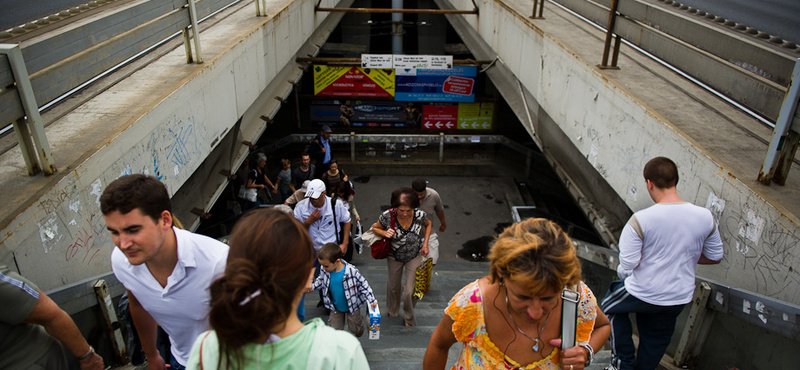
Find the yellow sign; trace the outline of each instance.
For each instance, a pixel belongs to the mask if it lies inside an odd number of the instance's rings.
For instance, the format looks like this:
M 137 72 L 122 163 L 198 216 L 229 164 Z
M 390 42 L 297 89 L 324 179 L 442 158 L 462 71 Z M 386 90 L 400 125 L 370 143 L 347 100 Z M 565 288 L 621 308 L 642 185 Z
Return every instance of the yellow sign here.
M 395 93 L 395 77 L 393 69 L 375 69 L 356 67 L 343 67 L 316 65 L 314 67 L 314 89 L 315 95 L 327 96 L 380 97 L 394 97 Z
M 482 103 L 459 103 L 458 108 L 458 120 L 457 129 L 488 130 L 492 129 L 493 103 L 489 102 Z

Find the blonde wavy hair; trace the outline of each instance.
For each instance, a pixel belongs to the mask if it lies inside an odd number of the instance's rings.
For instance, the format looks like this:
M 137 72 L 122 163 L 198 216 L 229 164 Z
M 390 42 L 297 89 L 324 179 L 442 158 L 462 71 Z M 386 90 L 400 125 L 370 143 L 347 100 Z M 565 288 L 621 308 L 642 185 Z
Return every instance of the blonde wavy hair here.
M 490 265 L 490 282 L 494 283 L 505 279 L 524 284 L 531 294 L 540 294 L 546 291 L 554 291 L 559 292 L 565 287 L 577 284 L 581 279 L 581 266 L 571 239 L 567 235 L 558 225 L 551 221 L 541 218 L 526 220 L 508 227 L 499 235 L 494 244 L 489 255 Z

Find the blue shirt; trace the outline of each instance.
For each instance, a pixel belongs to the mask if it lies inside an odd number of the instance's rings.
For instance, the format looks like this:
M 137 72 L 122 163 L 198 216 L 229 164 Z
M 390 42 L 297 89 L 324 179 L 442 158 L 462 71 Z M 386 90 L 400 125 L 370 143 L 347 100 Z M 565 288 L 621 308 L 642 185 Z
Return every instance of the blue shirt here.
M 344 312 L 349 312 L 348 300 L 344 292 L 343 278 L 345 270 L 343 267 L 339 272 L 330 272 L 330 291 L 333 304 L 337 311 Z
M 329 163 L 331 160 L 331 152 L 329 142 L 329 140 L 325 140 L 324 138 L 320 138 L 321 144 L 322 142 L 324 149 L 325 147 L 325 154 L 324 156 L 323 163 Z

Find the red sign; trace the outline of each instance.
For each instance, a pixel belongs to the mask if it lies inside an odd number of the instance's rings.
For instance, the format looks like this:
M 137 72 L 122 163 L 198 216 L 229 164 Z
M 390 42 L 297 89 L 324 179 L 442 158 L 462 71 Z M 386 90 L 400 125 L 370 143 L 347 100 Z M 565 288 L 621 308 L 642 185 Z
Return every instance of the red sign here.
M 463 95 L 471 95 L 473 89 L 474 81 L 473 79 L 453 76 L 449 76 L 446 80 L 443 85 L 443 92 L 456 94 Z
M 458 115 L 458 105 L 425 105 L 423 108 L 423 120 L 422 127 L 425 129 L 432 129 L 436 130 L 447 129 L 455 129 L 457 125 Z

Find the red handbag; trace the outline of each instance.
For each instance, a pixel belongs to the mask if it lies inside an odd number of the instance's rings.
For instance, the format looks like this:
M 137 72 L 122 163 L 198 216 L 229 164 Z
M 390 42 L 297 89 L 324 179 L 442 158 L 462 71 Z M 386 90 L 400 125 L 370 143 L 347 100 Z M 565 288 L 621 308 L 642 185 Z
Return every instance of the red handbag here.
M 389 239 L 384 238 L 373 243 L 371 247 L 371 253 L 373 258 L 378 259 L 384 259 L 388 256 L 391 249 L 391 243 Z M 390 212 L 391 220 L 390 227 L 394 229 L 395 223 L 395 216 L 394 209 L 391 209 Z

